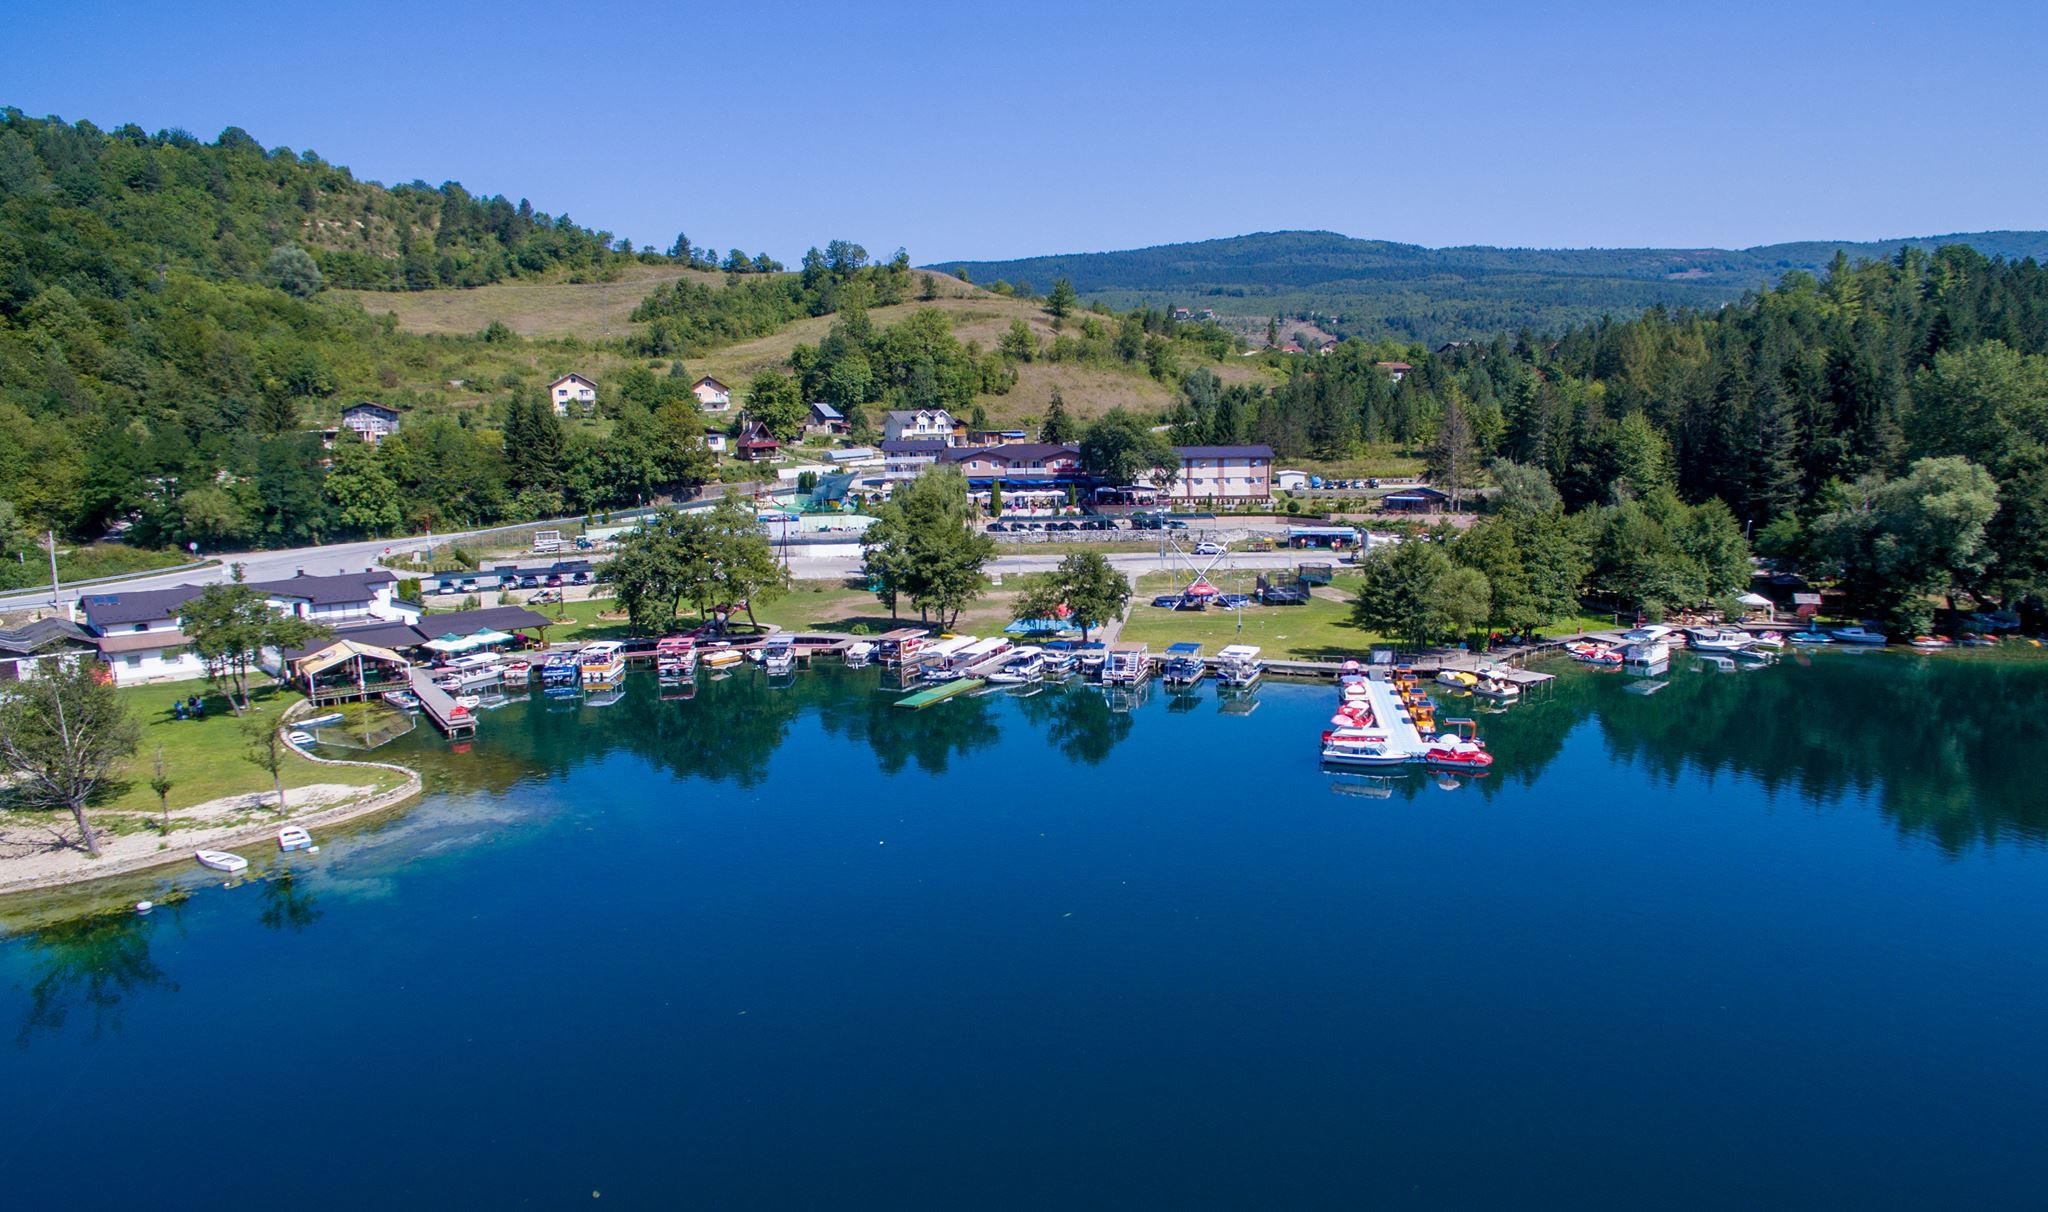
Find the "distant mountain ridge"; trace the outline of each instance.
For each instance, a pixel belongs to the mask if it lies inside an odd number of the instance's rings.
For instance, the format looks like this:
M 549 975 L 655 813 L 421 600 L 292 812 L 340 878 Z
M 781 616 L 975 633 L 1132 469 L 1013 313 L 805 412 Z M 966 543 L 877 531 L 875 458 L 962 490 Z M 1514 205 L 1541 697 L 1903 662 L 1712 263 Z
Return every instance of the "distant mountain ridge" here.
M 1308 316 L 1345 335 L 1433 342 L 1528 328 L 1548 333 L 1607 314 L 1629 317 L 1650 306 L 1716 307 L 1795 270 L 1820 272 L 1839 251 L 1852 262 L 1892 257 L 1902 248 L 1968 244 L 1989 257 L 2048 259 L 2048 231 L 1995 231 L 1869 241 L 1801 241 L 1730 250 L 1717 248 L 1523 249 L 1474 246 L 1439 248 L 1355 238 L 1328 231 L 1281 231 L 1121 251 L 1057 255 L 1002 261 L 941 261 L 931 267 L 964 274 L 984 286 L 1003 280 L 1042 292 L 1064 276 L 1082 296 L 1120 307 L 1166 303 L 1209 308 L 1258 328 L 1269 315 Z

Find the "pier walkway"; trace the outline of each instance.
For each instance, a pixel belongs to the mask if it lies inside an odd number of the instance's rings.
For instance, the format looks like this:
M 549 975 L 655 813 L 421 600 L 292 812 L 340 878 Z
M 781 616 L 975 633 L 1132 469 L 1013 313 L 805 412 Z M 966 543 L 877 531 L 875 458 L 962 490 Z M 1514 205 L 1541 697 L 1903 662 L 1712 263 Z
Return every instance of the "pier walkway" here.
M 435 685 L 425 671 L 416 668 L 409 670 L 410 689 L 420 703 L 423 713 L 451 739 L 464 736 L 473 736 L 477 728 L 476 716 L 466 708 L 460 707 L 446 691 Z

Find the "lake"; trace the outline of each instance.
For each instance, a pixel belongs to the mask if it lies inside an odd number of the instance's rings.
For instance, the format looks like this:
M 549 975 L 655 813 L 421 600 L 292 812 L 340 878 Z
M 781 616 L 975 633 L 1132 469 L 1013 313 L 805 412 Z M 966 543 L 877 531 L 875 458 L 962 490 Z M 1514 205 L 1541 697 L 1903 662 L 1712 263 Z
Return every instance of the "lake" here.
M 1335 700 L 1332 687 L 1268 683 L 1250 714 L 1220 712 L 1215 686 L 1116 713 L 1088 686 L 892 709 L 873 672 L 823 668 L 778 691 L 747 671 L 672 703 L 641 677 L 610 707 L 523 703 L 485 714 L 480 737 L 462 753 L 424 728 L 377 752 L 427 773 L 427 799 L 232 888 L 179 868 L 186 895 L 148 917 L 111 913 L 19 929 L 0 943 L 0 1029 L 7 1032 L 0 1166 L 12 1208 L 235 1205 L 307 1207 L 564 1205 L 917 1206 L 2037 1206 L 2048 1099 L 2048 664 L 1969 654 L 1827 653 L 1737 675 L 1696 672 L 1682 656 L 1660 694 L 1628 693 L 1625 678 L 1566 669 L 1551 694 L 1480 721 L 1498 761 L 1489 777 L 1445 788 L 1420 773 L 1385 784 L 1321 772 L 1313 746 Z M 166 892 L 162 876 L 91 894 L 102 901 Z

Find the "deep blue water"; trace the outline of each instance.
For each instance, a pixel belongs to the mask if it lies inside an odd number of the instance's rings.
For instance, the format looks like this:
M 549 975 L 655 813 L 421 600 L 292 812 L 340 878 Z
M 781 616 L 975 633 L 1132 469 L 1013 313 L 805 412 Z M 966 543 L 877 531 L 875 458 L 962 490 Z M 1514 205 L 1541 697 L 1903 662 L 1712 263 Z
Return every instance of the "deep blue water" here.
M 419 732 L 383 752 L 425 768 L 435 789 L 421 805 L 235 888 L 207 886 L 147 919 L 108 913 L 0 940 L 0 1187 L 8 1207 L 560 1205 L 859 1206 L 2039 1206 L 2048 1108 L 2047 667 L 1832 654 L 1738 677 L 1678 671 L 1655 698 L 1623 693 L 1621 679 L 1572 672 L 1550 698 L 1482 721 L 1501 762 L 1492 777 L 1448 791 L 1417 775 L 1375 799 L 1317 769 L 1312 744 L 1334 698 L 1328 687 L 1267 685 L 1252 715 L 1221 714 L 1211 686 L 1186 710 L 1159 692 L 1126 715 L 1086 688 L 893 711 L 869 672 L 821 671 L 777 692 L 749 672 L 672 703 L 638 682 L 624 703 L 572 712 L 520 704 L 492 714 L 468 753 Z

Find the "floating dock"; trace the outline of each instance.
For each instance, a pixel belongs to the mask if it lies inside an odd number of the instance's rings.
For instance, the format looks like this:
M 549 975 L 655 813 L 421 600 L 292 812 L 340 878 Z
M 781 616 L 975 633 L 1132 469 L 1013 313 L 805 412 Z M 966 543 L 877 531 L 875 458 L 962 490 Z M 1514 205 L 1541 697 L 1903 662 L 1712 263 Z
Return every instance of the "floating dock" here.
M 1411 760 L 1420 761 L 1431 746 L 1428 739 L 1423 737 L 1414 724 L 1391 682 L 1368 677 L 1365 684 L 1374 719 L 1374 726 L 1386 734 L 1388 748 L 1407 753 Z
M 980 688 L 985 684 L 980 678 L 958 678 L 916 692 L 896 701 L 894 706 L 901 708 L 920 709 L 948 698 Z

